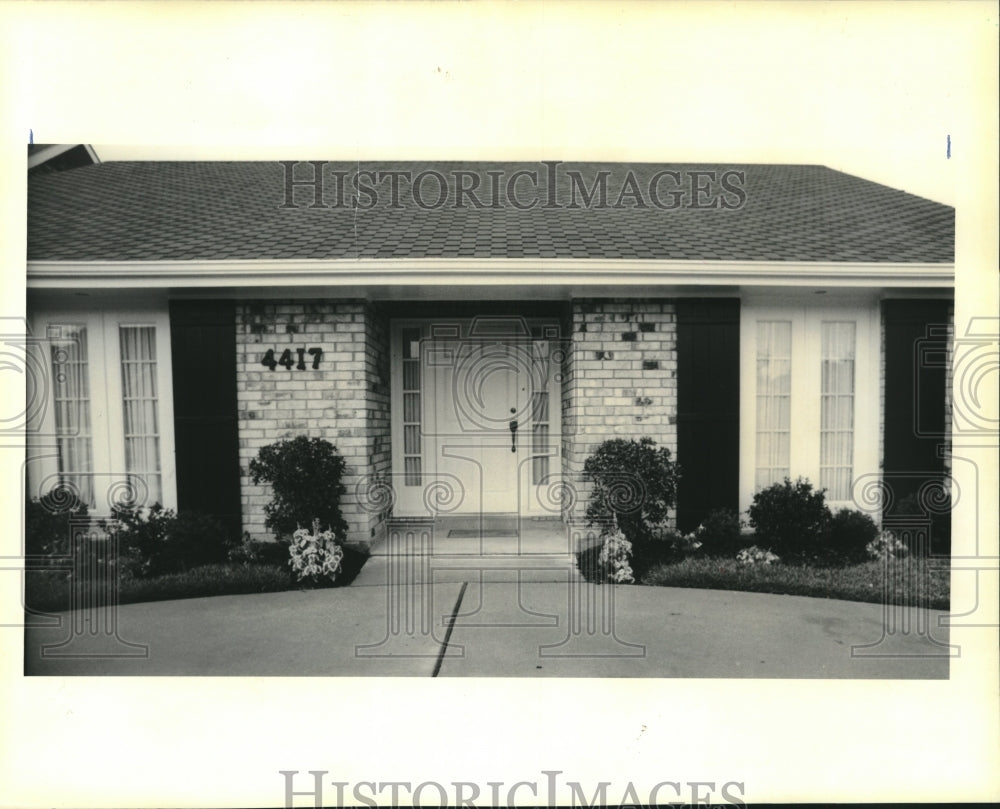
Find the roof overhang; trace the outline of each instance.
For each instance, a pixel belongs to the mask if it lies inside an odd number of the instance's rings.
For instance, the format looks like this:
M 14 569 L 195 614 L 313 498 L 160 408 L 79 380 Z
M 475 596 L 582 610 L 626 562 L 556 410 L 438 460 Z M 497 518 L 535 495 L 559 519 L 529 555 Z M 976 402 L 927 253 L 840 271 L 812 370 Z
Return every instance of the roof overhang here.
M 597 287 L 815 287 L 855 289 L 893 288 L 902 289 L 952 289 L 955 282 L 953 264 L 694 261 L 611 259 L 446 258 L 434 259 L 238 260 L 194 261 L 28 261 L 26 287 L 35 290 L 226 288 L 269 287 L 293 288 L 306 287 L 353 288 L 453 286 L 488 287 L 536 287 L 556 285 L 578 288 Z
M 80 146 L 83 147 L 94 164 L 101 163 L 95 150 L 89 144 L 59 144 L 57 145 L 48 145 L 41 148 L 36 152 L 28 157 L 28 168 L 31 169 Z

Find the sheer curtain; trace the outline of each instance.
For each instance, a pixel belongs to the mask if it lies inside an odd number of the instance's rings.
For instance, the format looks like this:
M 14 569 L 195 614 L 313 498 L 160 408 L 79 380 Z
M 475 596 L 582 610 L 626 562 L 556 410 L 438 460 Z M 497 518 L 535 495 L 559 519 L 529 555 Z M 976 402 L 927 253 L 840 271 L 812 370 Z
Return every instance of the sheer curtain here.
M 848 500 L 850 496 L 853 466 L 855 370 L 855 347 L 856 339 L 854 322 L 823 322 L 821 326 L 821 433 L 820 486 L 827 489 L 827 497 L 831 500 Z
M 90 507 L 94 507 L 92 444 L 87 332 L 86 327 L 81 325 L 53 325 L 53 332 L 59 335 L 52 343 L 51 356 L 54 385 L 54 409 L 59 461 L 59 478 L 61 483 L 69 487 Z
M 135 489 L 138 495 L 146 494 L 146 504 L 162 501 L 162 486 L 160 461 L 155 326 L 121 326 L 119 330 L 121 354 L 125 458 L 126 470 L 130 480 L 140 478 L 145 484 L 145 491 L 141 486 Z
M 756 466 L 755 485 L 758 490 L 782 479 L 789 474 L 790 456 L 791 330 L 791 321 L 759 321 L 757 325 L 756 394 L 757 429 L 756 434 Z

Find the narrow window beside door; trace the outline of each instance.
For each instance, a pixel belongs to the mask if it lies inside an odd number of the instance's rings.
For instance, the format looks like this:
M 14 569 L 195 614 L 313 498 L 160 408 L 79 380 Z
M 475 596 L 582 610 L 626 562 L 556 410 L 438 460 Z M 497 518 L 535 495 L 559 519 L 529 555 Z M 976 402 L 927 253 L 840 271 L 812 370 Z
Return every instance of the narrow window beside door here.
M 421 330 L 417 328 L 404 328 L 402 332 L 402 372 L 404 485 L 409 486 L 420 486 L 422 479 L 421 429 L 421 395 L 420 348 Z
M 532 485 L 541 485 L 547 480 L 550 470 L 550 435 L 549 384 L 551 369 L 550 344 L 548 340 L 534 339 L 531 344 L 532 379 L 534 388 L 531 395 L 532 429 Z

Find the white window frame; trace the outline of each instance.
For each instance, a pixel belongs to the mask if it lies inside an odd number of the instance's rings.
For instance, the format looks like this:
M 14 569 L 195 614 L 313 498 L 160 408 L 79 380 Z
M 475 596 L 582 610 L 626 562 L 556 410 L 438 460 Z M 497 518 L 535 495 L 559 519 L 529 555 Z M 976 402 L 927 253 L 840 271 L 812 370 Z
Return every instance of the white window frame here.
M 879 311 L 877 298 L 867 296 L 826 299 L 819 303 L 792 296 L 784 303 L 774 303 L 774 299 L 744 299 L 741 312 L 740 507 L 746 511 L 756 493 L 757 383 L 757 325 L 759 321 L 785 320 L 792 323 L 791 402 L 789 475 L 793 481 L 799 477 L 807 478 L 816 489 L 820 488 L 821 420 L 821 325 L 824 321 L 855 322 L 855 370 L 852 480 L 857 480 L 862 474 L 879 472 Z M 853 500 L 830 500 L 826 500 L 831 510 L 859 507 Z
M 88 364 L 90 391 L 92 449 L 95 503 L 91 511 L 92 516 L 109 516 L 108 498 L 104 495 L 111 486 L 123 487 L 128 476 L 125 455 L 122 373 L 119 328 L 123 326 L 153 326 L 155 331 L 161 495 L 160 501 L 165 508 L 177 508 L 175 455 L 173 420 L 172 364 L 170 346 L 170 326 L 167 304 L 156 306 L 100 307 L 69 306 L 36 308 L 29 321 L 32 336 L 43 345 L 46 374 L 52 374 L 47 339 L 50 327 L 66 324 L 85 326 L 88 338 Z M 51 481 L 50 489 L 58 481 L 59 465 L 52 385 L 48 385 L 46 405 L 40 419 L 29 425 L 27 467 L 29 494 L 37 497 L 41 483 Z

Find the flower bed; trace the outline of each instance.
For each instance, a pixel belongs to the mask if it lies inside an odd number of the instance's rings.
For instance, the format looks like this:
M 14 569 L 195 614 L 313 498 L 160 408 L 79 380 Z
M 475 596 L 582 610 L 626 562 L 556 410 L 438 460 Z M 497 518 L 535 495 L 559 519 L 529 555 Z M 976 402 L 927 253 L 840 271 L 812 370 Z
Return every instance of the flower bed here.
M 950 600 L 950 570 L 946 559 L 877 560 L 839 567 L 822 567 L 803 564 L 744 564 L 734 559 L 690 558 L 679 562 L 655 567 L 640 582 L 645 585 L 730 590 L 796 595 L 880 603 L 886 598 L 885 583 L 888 579 L 894 582 L 894 592 L 887 594 L 890 603 L 908 603 L 927 608 L 948 610 Z

